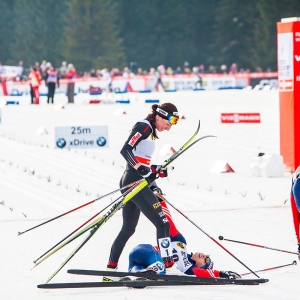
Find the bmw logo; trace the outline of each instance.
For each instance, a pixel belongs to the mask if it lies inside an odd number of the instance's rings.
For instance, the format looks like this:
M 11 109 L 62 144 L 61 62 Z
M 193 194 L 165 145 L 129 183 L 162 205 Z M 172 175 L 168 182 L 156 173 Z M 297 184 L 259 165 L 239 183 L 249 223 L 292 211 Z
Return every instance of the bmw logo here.
M 164 248 L 168 248 L 170 244 L 169 240 L 165 239 L 164 238 L 161 242 L 161 246 Z
M 97 142 L 98 146 L 102 147 L 103 146 L 106 144 L 106 139 L 103 137 L 99 137 L 97 140 Z
M 62 138 L 59 138 L 56 142 L 57 147 L 62 148 L 64 148 L 66 145 L 66 140 Z

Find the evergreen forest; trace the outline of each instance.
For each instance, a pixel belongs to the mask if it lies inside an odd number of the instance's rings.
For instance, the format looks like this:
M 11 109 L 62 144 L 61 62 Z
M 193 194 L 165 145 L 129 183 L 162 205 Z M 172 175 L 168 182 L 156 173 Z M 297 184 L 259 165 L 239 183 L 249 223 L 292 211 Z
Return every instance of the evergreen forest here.
M 175 68 L 189 62 L 189 66 L 210 65 L 220 66 L 224 63 L 228 66 L 234 63 L 241 67 L 254 71 L 257 66 L 266 69 L 276 70 L 276 22 L 288 17 L 300 17 L 300 0 L 124 0 L 0 0 L 0 62 L 4 65 L 17 65 L 21 59 L 26 67 L 43 60 L 51 62 L 54 66 L 59 67 L 63 61 L 74 64 L 77 70 L 98 69 L 131 66 L 147 69 L 161 64 Z

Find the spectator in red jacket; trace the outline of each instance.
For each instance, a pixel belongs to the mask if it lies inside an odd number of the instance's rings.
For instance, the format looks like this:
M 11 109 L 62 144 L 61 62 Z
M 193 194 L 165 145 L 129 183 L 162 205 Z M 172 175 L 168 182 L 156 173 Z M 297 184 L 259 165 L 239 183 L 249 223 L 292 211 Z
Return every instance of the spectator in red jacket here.
M 29 77 L 30 86 L 31 102 L 33 104 L 39 104 L 39 96 L 40 96 L 39 92 L 39 88 L 41 81 L 41 76 L 39 72 L 40 71 L 37 71 L 35 67 L 31 67 Z M 34 100 L 35 98 L 35 102 Z

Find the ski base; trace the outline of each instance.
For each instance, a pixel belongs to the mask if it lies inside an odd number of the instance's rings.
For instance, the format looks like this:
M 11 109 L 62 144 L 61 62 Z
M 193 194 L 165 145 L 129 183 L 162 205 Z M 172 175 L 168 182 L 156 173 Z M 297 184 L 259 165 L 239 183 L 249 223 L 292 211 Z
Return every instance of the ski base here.
M 40 284 L 36 287 L 44 289 L 56 289 L 79 288 L 114 287 L 123 287 L 142 288 L 150 286 L 174 286 L 197 285 L 256 285 L 267 282 L 270 280 L 261 278 L 253 279 L 236 279 L 214 278 L 202 278 L 184 275 L 161 275 L 154 273 L 145 273 L 141 272 L 135 273 L 112 271 L 85 270 L 79 269 L 70 269 L 67 273 L 82 275 L 104 276 L 117 277 L 126 277 L 130 276 L 134 280 L 123 281 L 101 282 L 85 282 L 63 283 Z
M 111 287 L 124 287 L 141 288 L 155 286 L 178 286 L 195 285 L 193 286 L 202 285 L 259 285 L 257 284 L 268 282 L 268 279 L 237 279 L 233 280 L 220 278 L 202 278 L 196 282 L 171 281 L 161 280 L 146 280 L 148 279 L 140 280 L 123 281 L 105 282 L 83 282 L 63 283 L 59 283 L 41 284 L 36 287 L 43 289 L 57 289 L 80 288 L 88 288 Z
M 198 283 L 203 284 L 202 282 L 208 282 L 204 284 L 210 284 L 212 281 L 214 285 L 216 282 L 220 282 L 220 284 L 237 284 L 242 285 L 244 284 L 249 285 L 253 285 L 263 283 L 270 281 L 267 279 L 260 278 L 254 279 L 235 279 L 213 278 L 203 278 L 185 275 L 170 275 L 172 274 L 160 275 L 155 273 L 145 272 L 139 272 L 135 273 L 127 272 L 116 271 L 98 270 L 71 269 L 70 268 L 67 272 L 71 274 L 84 275 L 100 276 L 119 277 L 127 277 L 125 276 L 144 278 L 150 280 L 158 280 L 182 282 L 190 282 L 198 284 Z

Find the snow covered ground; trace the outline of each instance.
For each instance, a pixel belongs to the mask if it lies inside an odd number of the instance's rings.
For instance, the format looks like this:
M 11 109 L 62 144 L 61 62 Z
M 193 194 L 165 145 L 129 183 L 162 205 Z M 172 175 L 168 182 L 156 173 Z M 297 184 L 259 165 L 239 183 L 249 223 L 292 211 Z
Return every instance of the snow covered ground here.
M 124 288 L 57 290 L 40 290 L 35 286 L 44 282 L 85 237 L 81 237 L 52 256 L 32 270 L 32 262 L 93 215 L 118 197 L 119 193 L 105 198 L 43 226 L 18 236 L 18 231 L 23 231 L 118 188 L 119 179 L 124 169 L 125 163 L 119 152 L 133 123 L 147 115 L 151 105 L 144 102 L 146 95 L 138 94 L 128 94 L 132 104 L 110 104 L 88 105 L 77 99 L 75 104 L 66 104 L 64 109 L 57 110 L 42 99 L 41 105 L 29 105 L 29 97 L 19 98 L 20 105 L 8 105 L 1 108 L 2 120 L 0 127 L 0 226 L 1 237 L 0 256 L 0 299 L 8 300 L 87 299 L 151 299 L 157 297 L 171 299 L 299 299 L 299 265 L 258 273 L 262 277 L 270 279 L 269 283 L 257 286 L 224 286 L 156 287 L 139 290 Z M 158 155 L 165 143 L 178 149 L 194 131 L 200 118 L 202 127 L 198 136 L 212 134 L 218 137 L 203 140 L 175 161 L 167 179 L 159 179 L 157 183 L 167 195 L 167 199 L 214 239 L 221 235 L 227 238 L 296 252 L 296 240 L 293 228 L 289 197 L 291 174 L 287 173 L 281 178 L 252 177 L 249 172 L 252 160 L 259 152 L 279 153 L 279 106 L 278 93 L 274 91 L 228 91 L 183 92 L 148 95 L 149 99 L 158 99 L 162 102 L 173 102 L 185 117 L 167 133 L 160 134 L 153 163 L 161 164 L 167 156 Z M 50 282 L 98 281 L 102 278 L 72 275 L 65 272 L 70 268 L 105 269 L 111 245 L 121 225 L 121 212 L 118 212 L 76 255 Z M 187 239 L 189 251 L 200 251 L 210 254 L 217 270 L 231 270 L 246 274 L 247 269 L 177 212 L 170 208 L 177 227 Z M 54 126 L 89 126 L 94 125 L 109 125 L 109 149 L 55 149 Z M 295 255 L 224 241 L 220 243 L 253 271 L 291 263 L 298 259 Z M 119 270 L 127 270 L 128 252 L 139 243 L 155 243 L 155 227 L 142 215 L 135 235 L 129 240 L 121 257 Z M 260 112 L 261 124 L 220 124 L 220 112 Z M 216 174 L 209 172 L 217 159 L 227 161 L 235 173 Z M 36 135 L 37 131 L 42 125 L 49 134 Z M 126 114 L 116 115 L 116 111 L 122 109 Z M 244 277 L 255 278 L 254 274 Z

